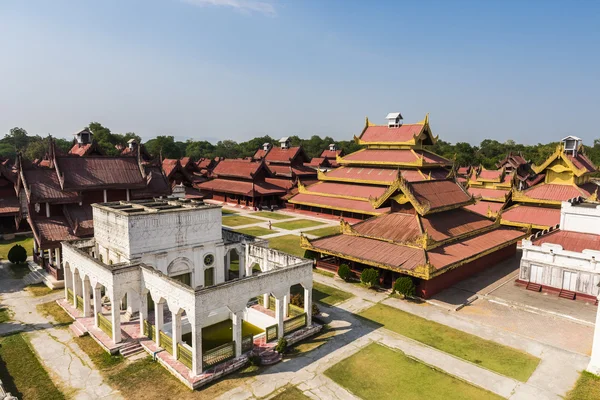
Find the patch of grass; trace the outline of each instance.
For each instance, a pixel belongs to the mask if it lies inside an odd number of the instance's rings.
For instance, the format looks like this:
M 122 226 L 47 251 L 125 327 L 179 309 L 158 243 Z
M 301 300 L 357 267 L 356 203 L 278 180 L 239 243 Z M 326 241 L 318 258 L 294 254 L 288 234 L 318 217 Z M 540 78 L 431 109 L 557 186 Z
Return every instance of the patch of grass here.
M 278 220 L 283 220 L 293 218 L 292 216 L 287 215 L 279 213 L 273 212 L 263 211 L 259 211 L 261 212 L 255 212 L 250 214 L 261 217 Z
M 300 257 L 304 257 L 305 250 L 300 247 L 300 237 L 296 235 L 293 235 L 284 235 L 269 239 L 269 247 L 290 254 Z
M 12 312 L 10 309 L 6 308 L 0 308 L 0 323 L 4 323 L 10 321 L 12 318 L 13 313 Z
M 30 273 L 31 271 L 29 268 L 27 263 L 18 264 L 14 264 L 10 263 L 9 265 L 12 276 L 16 279 L 23 279 L 26 275 Z
M 15 334 L 0 338 L 0 378 L 5 386 L 5 389 L 19 398 L 26 399 L 45 399 L 50 400 L 65 399 L 64 395 L 53 383 L 48 374 L 36 356 L 23 334 Z
M 120 355 L 112 355 L 106 351 L 90 336 L 83 336 L 74 338 L 75 343 L 88 355 L 96 367 L 100 370 L 106 370 L 114 367 L 120 364 L 124 361 L 124 357 Z
M 289 387 L 271 399 L 272 400 L 299 400 L 310 399 L 310 398 L 306 396 L 297 388 L 292 386 L 293 387 Z
M 426 399 L 431 400 L 495 400 L 501 397 L 465 382 L 408 357 L 403 353 L 374 343 L 365 347 L 357 353 L 326 370 L 325 375 L 361 398 L 367 400 L 393 399 L 414 400 Z
M 303 219 L 293 220 L 294 221 L 282 222 L 274 224 L 272 226 L 282 229 L 293 230 L 307 228 L 324 224 L 318 221 Z
M 314 301 L 327 305 L 332 306 L 340 303 L 354 297 L 354 295 L 350 293 L 322 284 L 318 282 L 313 282 L 313 291 L 312 295 Z M 300 285 L 296 285 L 291 288 L 291 294 L 296 294 L 298 293 L 303 294 L 303 290 Z
M 63 291 L 60 289 L 56 289 L 54 290 L 49 288 L 49 287 L 42 283 L 38 284 L 32 285 L 30 285 L 25 288 L 28 292 L 30 292 L 33 296 L 38 297 L 47 295 L 51 293 L 55 293 L 59 291 Z
M 264 221 L 249 217 L 243 216 L 233 215 L 229 215 L 231 216 L 224 216 L 222 219 L 223 226 L 224 225 L 232 227 L 252 224 L 257 223 L 264 222 Z
M 222 208 L 222 214 L 225 215 L 237 214 L 237 211 L 230 210 Z
M 583 371 L 575 386 L 566 396 L 566 400 L 595 400 L 600 399 L 600 377 L 586 371 Z
M 333 278 L 336 275 L 332 272 L 331 272 L 323 270 L 316 268 L 314 268 L 313 271 L 315 273 L 325 276 Z
M 340 227 L 341 226 L 337 225 L 335 226 L 331 226 L 323 228 L 319 228 L 314 230 L 310 230 L 305 232 L 307 234 L 314 235 L 318 237 L 320 237 L 332 235 L 340 233 Z
M 267 228 L 256 226 L 258 227 L 251 227 L 235 230 L 238 232 L 244 234 L 258 237 L 276 233 L 279 232 L 275 230 L 271 230 Z
M 305 354 L 320 347 L 328 342 L 331 338 L 335 336 L 336 334 L 335 330 L 333 330 L 326 324 L 319 333 L 318 335 L 312 336 L 298 343 L 287 349 L 285 353 L 286 357 L 293 357 Z
M 14 239 L 8 241 L 0 240 L 0 259 L 7 260 L 9 250 L 16 244 L 19 244 L 25 248 L 28 256 L 32 256 L 33 252 L 33 237 L 28 237 L 19 236 Z
M 538 366 L 540 359 L 524 352 L 479 337 L 414 315 L 383 304 L 377 304 L 358 314 L 363 318 L 377 323 L 390 330 L 462 359 L 476 364 L 482 367 L 525 383 Z
M 49 317 L 54 320 L 53 324 L 57 327 L 63 327 L 65 328 L 73 322 L 73 320 L 54 300 L 49 302 L 40 304 L 36 306 L 37 311 L 45 317 Z

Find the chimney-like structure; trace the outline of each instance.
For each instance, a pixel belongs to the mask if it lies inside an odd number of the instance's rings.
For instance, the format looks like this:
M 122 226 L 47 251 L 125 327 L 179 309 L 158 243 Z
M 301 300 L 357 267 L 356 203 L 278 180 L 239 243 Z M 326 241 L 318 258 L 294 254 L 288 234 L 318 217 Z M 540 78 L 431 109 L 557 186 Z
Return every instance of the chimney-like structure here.
M 281 147 L 281 149 L 286 149 L 290 148 L 290 142 L 289 137 L 284 137 L 279 140 Z
M 93 134 L 87 127 L 82 130 L 74 134 L 76 140 L 79 145 L 85 145 L 91 143 Z
M 398 127 L 402 125 L 402 122 L 403 118 L 400 112 L 393 112 L 387 114 L 386 119 L 388 122 L 388 126 L 389 128 Z

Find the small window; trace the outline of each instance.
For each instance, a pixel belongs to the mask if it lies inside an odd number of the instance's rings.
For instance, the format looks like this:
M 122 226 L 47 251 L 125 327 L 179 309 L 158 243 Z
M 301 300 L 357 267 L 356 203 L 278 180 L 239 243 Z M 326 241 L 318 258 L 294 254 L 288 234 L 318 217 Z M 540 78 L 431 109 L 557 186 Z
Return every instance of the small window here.
M 207 266 L 211 266 L 214 262 L 214 255 L 211 254 L 207 254 L 204 258 L 204 264 Z

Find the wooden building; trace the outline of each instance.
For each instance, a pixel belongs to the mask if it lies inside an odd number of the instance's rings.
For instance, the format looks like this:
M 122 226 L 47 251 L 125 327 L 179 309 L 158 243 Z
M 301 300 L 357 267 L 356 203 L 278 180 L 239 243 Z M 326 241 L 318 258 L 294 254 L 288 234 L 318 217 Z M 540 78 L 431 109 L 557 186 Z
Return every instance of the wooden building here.
M 481 201 L 473 205 L 466 207 L 470 210 L 486 216 L 495 218 L 501 210 L 505 208 L 510 199 L 511 191 L 516 171 L 507 171 L 504 166 L 496 170 L 488 170 L 482 167 L 476 168 L 472 168 L 467 183 L 469 192 L 474 196 L 481 197 Z
M 15 185 L 17 178 L 17 173 L 16 171 L 8 160 L 0 160 L 0 238 L 5 234 L 10 234 L 14 232 L 19 222 L 20 213 L 19 212 L 20 206 L 15 187 Z

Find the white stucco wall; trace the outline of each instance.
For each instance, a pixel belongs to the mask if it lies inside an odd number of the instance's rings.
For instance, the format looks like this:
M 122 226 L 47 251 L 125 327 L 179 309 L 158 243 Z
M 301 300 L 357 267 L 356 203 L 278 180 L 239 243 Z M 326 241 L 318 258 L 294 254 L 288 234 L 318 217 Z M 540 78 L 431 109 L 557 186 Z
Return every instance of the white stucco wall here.
M 560 226 L 561 230 L 589 233 L 600 235 L 600 205 L 595 205 L 591 203 L 587 203 L 573 204 L 569 202 L 562 202 L 561 209 L 561 217 Z

